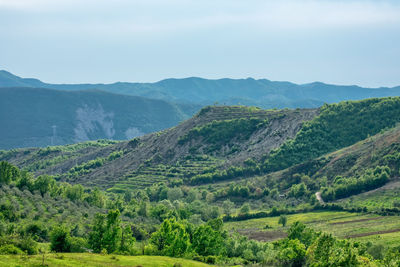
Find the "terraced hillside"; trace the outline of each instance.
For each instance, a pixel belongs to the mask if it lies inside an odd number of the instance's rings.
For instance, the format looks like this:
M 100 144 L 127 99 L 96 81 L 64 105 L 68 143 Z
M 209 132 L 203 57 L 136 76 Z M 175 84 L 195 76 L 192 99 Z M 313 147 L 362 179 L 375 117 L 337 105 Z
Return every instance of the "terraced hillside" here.
M 194 175 L 210 172 L 233 165 L 240 165 L 248 159 L 259 160 L 264 155 L 273 149 L 277 148 L 287 140 L 294 137 L 301 127 L 304 121 L 309 121 L 318 114 L 318 109 L 288 110 L 266 110 L 237 106 L 229 107 L 214 106 L 202 109 L 196 116 L 171 129 L 148 135 L 125 142 L 121 142 L 113 144 L 109 143 L 102 145 L 75 146 L 72 152 L 62 147 L 56 147 L 44 149 L 27 149 L 4 152 L 0 155 L 0 160 L 7 160 L 20 167 L 34 171 L 38 174 L 47 174 L 56 175 L 58 179 L 90 186 L 98 186 L 120 190 L 128 188 L 144 187 L 150 184 L 161 181 L 172 182 L 177 179 L 187 179 Z
M 359 101 L 348 101 L 337 104 L 325 105 L 321 109 L 265 110 L 240 106 L 212 106 L 204 108 L 195 116 L 173 128 L 127 141 L 115 143 L 109 142 L 89 143 L 66 147 L 55 147 L 43 149 L 24 149 L 0 153 L 0 160 L 6 160 L 20 167 L 33 171 L 37 174 L 52 174 L 59 180 L 91 186 L 97 186 L 114 191 L 120 192 L 128 189 L 143 188 L 158 182 L 165 182 L 171 186 L 184 184 L 195 185 L 219 182 L 225 180 L 236 180 L 257 175 L 264 175 L 268 181 L 273 181 L 282 190 L 289 190 L 291 186 L 300 181 L 296 175 L 307 175 L 311 181 L 306 185 L 313 190 L 329 185 L 337 175 L 361 177 L 367 168 L 386 166 L 392 169 L 391 178 L 398 172 L 399 129 L 388 130 L 400 122 L 400 98 L 384 98 Z M 383 134 L 363 140 L 380 132 Z M 328 182 L 323 182 L 325 176 Z

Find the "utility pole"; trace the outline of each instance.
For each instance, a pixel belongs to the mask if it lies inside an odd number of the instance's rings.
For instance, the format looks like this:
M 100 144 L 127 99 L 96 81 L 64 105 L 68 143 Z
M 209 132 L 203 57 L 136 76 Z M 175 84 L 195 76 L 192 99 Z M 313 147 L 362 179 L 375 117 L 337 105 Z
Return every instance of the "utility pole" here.
M 57 126 L 56 125 L 52 125 L 54 126 L 51 126 L 53 131 L 53 136 L 51 138 L 51 146 L 54 146 L 54 144 L 56 140 L 56 130 Z

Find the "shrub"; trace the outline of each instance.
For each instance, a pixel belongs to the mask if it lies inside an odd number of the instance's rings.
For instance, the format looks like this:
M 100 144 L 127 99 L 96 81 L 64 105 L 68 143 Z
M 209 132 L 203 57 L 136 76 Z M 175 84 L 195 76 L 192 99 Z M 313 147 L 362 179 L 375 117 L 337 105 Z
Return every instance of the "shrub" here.
M 71 250 L 70 236 L 68 230 L 64 227 L 62 226 L 58 226 L 53 229 L 50 234 L 50 238 L 51 242 L 50 247 L 52 251 L 59 252 L 70 252 Z
M 7 245 L 0 246 L 0 254 L 3 255 L 11 254 L 14 255 L 21 255 L 25 253 L 19 248 L 15 246 L 11 244 L 7 244 Z

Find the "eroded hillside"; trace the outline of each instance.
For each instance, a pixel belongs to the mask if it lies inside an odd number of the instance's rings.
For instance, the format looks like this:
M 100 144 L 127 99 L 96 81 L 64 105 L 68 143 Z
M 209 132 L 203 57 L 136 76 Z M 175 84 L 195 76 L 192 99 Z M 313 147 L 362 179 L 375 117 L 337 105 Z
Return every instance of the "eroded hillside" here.
M 47 174 L 56 175 L 61 180 L 93 186 L 123 190 L 147 186 L 160 181 L 173 182 L 177 179 L 186 180 L 195 175 L 226 168 L 233 165 L 242 165 L 248 159 L 258 160 L 270 151 L 280 146 L 287 140 L 293 138 L 300 129 L 304 121 L 309 121 L 318 114 L 318 109 L 276 110 L 264 110 L 255 108 L 215 106 L 202 109 L 197 115 L 175 127 L 164 131 L 148 135 L 125 142 L 99 144 L 95 143 L 85 146 L 71 145 L 69 150 L 64 147 L 58 147 L 43 149 L 29 149 L 3 153 L 0 160 L 7 160 L 22 168 L 34 171 L 38 174 Z M 43 165 L 38 166 L 38 159 Z

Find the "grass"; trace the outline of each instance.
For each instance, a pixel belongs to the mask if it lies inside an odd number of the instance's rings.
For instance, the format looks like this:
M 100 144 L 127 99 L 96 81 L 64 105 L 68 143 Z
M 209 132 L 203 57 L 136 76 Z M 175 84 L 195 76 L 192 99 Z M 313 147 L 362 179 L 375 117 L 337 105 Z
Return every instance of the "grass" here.
M 229 222 L 225 224 L 225 229 L 231 231 L 237 231 L 256 238 L 259 232 L 260 236 L 265 232 L 275 233 L 280 232 L 286 232 L 294 221 L 299 221 L 304 223 L 308 226 L 318 231 L 328 232 L 339 238 L 347 238 L 353 235 L 366 235 L 366 236 L 351 238 L 354 240 L 377 243 L 387 246 L 396 246 L 400 240 L 400 232 L 368 235 L 375 232 L 400 229 L 400 216 L 381 216 L 373 214 L 366 214 L 343 212 L 311 212 L 309 213 L 304 213 L 291 215 L 287 215 L 287 226 L 283 227 L 278 224 L 279 217 L 262 218 L 236 222 Z M 271 228 L 265 229 L 266 224 Z M 278 238 L 278 236 L 272 239 Z
M 59 266 L 67 267 L 72 266 L 83 266 L 87 267 L 92 266 L 100 267 L 105 266 L 123 266 L 164 267 L 173 266 L 177 263 L 181 264 L 180 266 L 200 267 L 211 266 L 204 263 L 184 259 L 159 256 L 131 256 L 109 255 L 105 255 L 85 253 L 62 253 L 58 254 L 44 254 L 44 266 L 54 267 Z M 43 256 L 41 255 L 28 256 L 12 255 L 0 255 L 0 266 L 7 266 L 11 267 L 24 266 L 42 266 Z
M 400 188 L 395 188 L 391 189 L 385 189 L 366 194 L 357 195 L 337 202 L 346 207 L 367 207 L 370 211 L 379 210 L 382 208 L 389 208 L 398 207 L 400 204 Z

